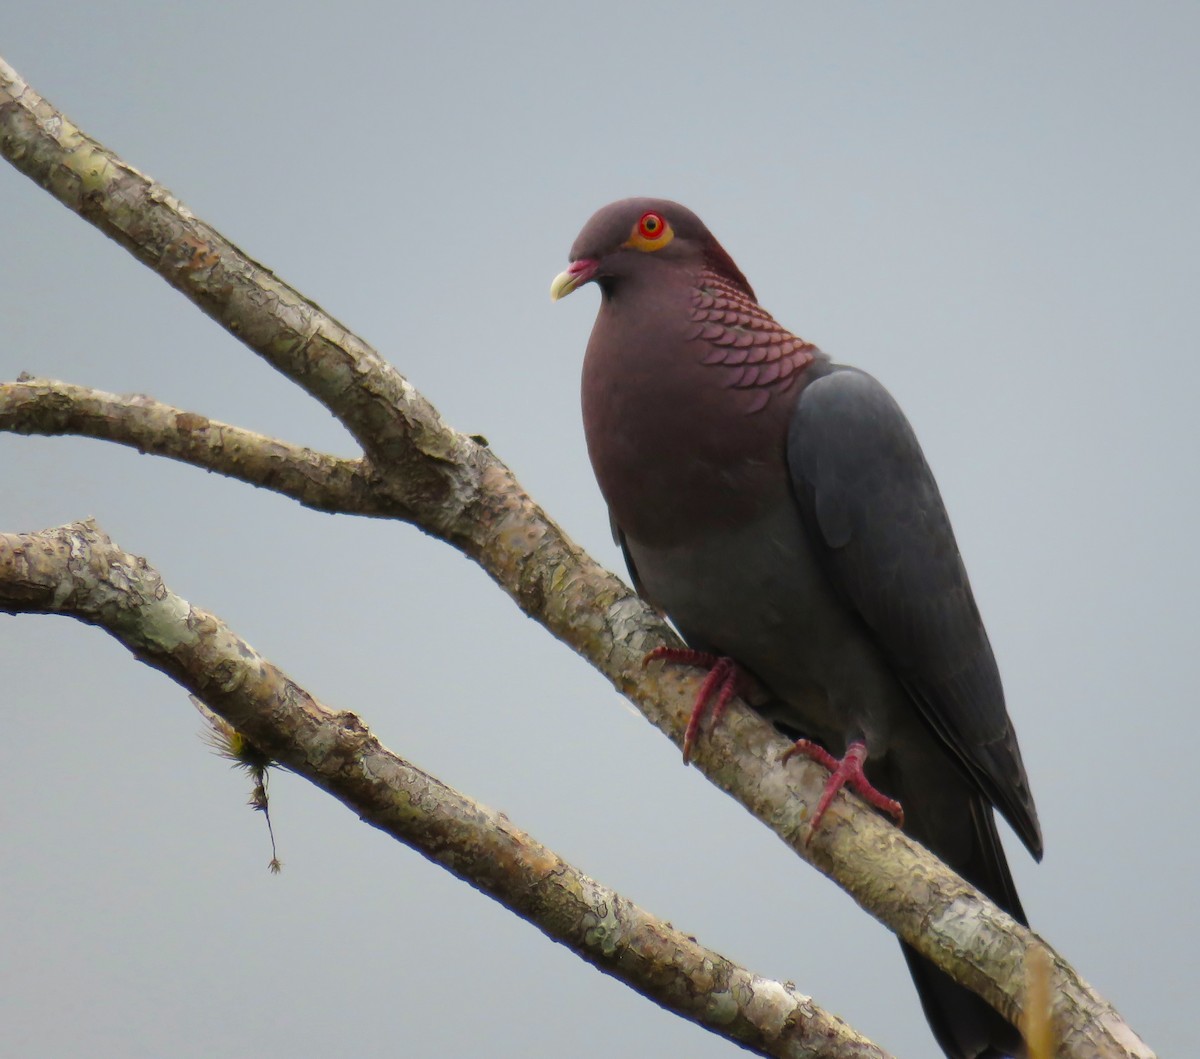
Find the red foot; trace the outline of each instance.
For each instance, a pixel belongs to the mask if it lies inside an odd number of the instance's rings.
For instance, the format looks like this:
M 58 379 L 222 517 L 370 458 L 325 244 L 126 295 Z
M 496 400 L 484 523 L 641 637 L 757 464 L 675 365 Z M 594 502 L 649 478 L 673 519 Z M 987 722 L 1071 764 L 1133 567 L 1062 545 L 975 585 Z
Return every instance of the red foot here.
M 686 648 L 663 647 L 652 650 L 643 660 L 643 666 L 657 659 L 708 668 L 709 672 L 697 692 L 685 734 L 683 748 L 683 759 L 685 764 L 690 763 L 705 708 L 710 698 L 715 695 L 712 712 L 711 729 L 718 724 L 730 700 L 737 692 L 741 673 L 737 663 L 730 658 Z
M 848 747 L 844 756 L 840 761 L 821 747 L 806 739 L 800 739 L 782 757 L 782 764 L 798 753 L 823 765 L 832 773 L 826 785 L 811 822 L 808 842 L 819 826 L 825 813 L 836 794 L 843 786 L 849 785 L 869 804 L 893 816 L 900 827 L 904 825 L 904 811 L 899 802 L 884 795 L 871 785 L 864 774 L 863 765 L 867 757 L 867 746 L 861 741 L 854 741 Z

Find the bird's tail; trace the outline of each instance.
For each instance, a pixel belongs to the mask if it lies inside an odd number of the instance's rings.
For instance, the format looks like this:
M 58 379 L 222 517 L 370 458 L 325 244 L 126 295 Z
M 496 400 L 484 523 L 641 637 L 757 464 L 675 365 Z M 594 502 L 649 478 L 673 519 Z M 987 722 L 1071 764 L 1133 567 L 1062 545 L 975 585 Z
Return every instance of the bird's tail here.
M 1006 1056 L 1023 1056 L 1024 1050 L 1019 1032 L 987 1003 L 951 978 L 909 945 L 902 942 L 901 946 L 919 995 L 924 1012 L 938 1042 L 950 1059 L 999 1059 Z M 997 832 L 991 807 L 982 796 L 975 794 L 969 798 L 974 840 L 968 857 L 957 856 L 952 867 L 1020 922 L 1026 922 Z M 936 843 L 928 841 L 913 827 L 914 836 L 937 852 Z

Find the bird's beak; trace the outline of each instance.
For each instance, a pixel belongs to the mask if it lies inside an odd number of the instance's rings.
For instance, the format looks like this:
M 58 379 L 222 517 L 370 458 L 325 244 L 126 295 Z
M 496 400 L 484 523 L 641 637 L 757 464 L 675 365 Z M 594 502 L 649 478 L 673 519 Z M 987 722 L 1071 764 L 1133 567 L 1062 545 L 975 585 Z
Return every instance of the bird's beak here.
M 599 260 L 586 258 L 572 262 L 567 269 L 555 277 L 551 285 L 550 292 L 552 300 L 556 301 L 569 294 L 579 287 L 594 278 L 599 268 Z

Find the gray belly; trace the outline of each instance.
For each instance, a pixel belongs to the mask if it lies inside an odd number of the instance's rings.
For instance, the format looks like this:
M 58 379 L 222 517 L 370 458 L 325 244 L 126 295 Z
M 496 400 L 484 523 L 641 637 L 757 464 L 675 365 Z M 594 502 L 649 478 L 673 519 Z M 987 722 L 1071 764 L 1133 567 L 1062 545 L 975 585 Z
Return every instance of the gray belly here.
M 837 597 L 819 566 L 790 496 L 764 516 L 735 528 L 704 532 L 703 537 L 667 547 L 650 547 L 627 537 L 626 544 L 647 598 L 665 611 L 690 645 L 732 657 L 757 677 L 779 701 L 761 710 L 774 720 L 784 721 L 838 752 L 853 738 L 865 738 L 873 756 L 886 754 L 893 720 L 910 712 L 904 692 L 855 614 Z

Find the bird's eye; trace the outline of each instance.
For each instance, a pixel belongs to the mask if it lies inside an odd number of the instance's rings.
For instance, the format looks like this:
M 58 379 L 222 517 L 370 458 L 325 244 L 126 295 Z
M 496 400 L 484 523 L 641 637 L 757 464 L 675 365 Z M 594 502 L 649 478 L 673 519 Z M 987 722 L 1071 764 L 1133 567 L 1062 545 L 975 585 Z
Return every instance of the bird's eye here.
M 672 242 L 675 233 L 663 215 L 655 210 L 643 213 L 632 229 L 629 237 L 621 246 L 647 253 L 661 250 Z
M 638 222 L 638 232 L 644 239 L 652 241 L 660 238 L 667 227 L 663 218 L 660 214 L 652 211 L 644 214 Z

